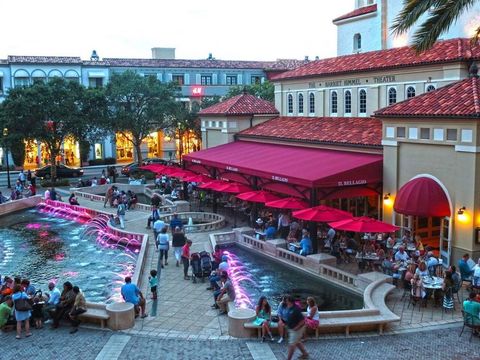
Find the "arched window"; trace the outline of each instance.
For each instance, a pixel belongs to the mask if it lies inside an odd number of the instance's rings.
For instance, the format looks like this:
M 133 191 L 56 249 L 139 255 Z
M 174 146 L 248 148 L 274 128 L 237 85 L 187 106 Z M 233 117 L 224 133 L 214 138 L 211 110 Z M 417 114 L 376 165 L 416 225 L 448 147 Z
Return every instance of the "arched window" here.
M 415 97 L 416 93 L 415 88 L 413 86 L 409 86 L 407 89 L 407 99 Z
M 354 52 L 355 51 L 361 50 L 362 46 L 362 41 L 361 34 L 358 33 L 354 35 L 353 41 L 354 45 L 353 43 Z
M 293 96 L 292 94 L 288 94 L 287 99 L 287 104 L 288 114 L 293 114 Z
M 396 103 L 397 101 L 397 92 L 395 88 L 390 88 L 388 91 L 388 105 L 391 105 Z
M 337 91 L 332 91 L 331 94 L 331 111 L 329 111 L 333 114 L 337 114 L 338 112 L 338 96 Z
M 433 91 L 436 90 L 435 86 L 430 84 L 430 85 L 427 86 L 426 91 L 427 92 Z
M 303 94 L 299 94 L 298 99 L 298 113 L 299 113 L 303 114 L 304 106 L 304 98 Z
M 362 114 L 366 114 L 367 110 L 367 97 L 366 90 L 362 89 L 359 92 L 359 113 Z
M 351 114 L 351 92 L 352 91 L 348 90 L 346 91 L 345 92 L 345 100 L 345 114 Z
M 314 114 L 315 112 L 315 97 L 314 93 L 310 93 L 309 96 L 309 113 Z

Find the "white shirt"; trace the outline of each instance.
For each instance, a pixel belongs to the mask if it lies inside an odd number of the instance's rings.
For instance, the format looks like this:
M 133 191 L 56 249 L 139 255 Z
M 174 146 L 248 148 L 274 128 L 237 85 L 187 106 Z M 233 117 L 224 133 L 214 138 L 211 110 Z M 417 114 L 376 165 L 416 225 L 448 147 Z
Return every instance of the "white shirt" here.
M 222 271 L 228 271 L 229 267 L 228 263 L 225 261 L 226 262 L 221 262 L 218 267 L 219 270 Z
M 47 189 L 44 194 L 44 198 L 45 200 L 49 200 L 50 198 L 50 190 Z
M 49 296 L 48 304 L 51 304 L 56 305 L 59 303 L 61 295 L 60 291 L 55 287 L 50 293 L 50 298 Z
M 410 258 L 409 257 L 405 250 L 403 253 L 403 255 L 400 251 L 397 251 L 396 255 L 395 253 L 395 261 L 406 261 Z

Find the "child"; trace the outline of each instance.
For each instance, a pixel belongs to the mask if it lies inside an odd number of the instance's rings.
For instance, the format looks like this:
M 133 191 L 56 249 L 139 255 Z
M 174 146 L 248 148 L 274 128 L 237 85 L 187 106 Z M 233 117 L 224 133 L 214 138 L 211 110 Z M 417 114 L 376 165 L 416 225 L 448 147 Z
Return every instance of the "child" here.
M 41 329 L 43 326 L 42 322 L 43 316 L 43 308 L 44 302 L 41 298 L 37 297 L 35 297 L 33 301 L 34 301 L 34 303 L 32 307 L 32 317 L 35 322 L 35 325 L 36 329 Z
M 152 295 L 152 299 L 155 300 L 157 299 L 157 286 L 158 284 L 157 271 L 152 269 L 150 272 L 149 280 L 149 284 L 151 289 Z

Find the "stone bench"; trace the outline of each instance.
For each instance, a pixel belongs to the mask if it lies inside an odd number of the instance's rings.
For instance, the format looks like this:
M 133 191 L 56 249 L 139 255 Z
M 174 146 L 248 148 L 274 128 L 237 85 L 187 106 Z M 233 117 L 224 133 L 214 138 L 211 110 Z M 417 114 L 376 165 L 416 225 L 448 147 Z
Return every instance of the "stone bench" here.
M 135 323 L 135 312 L 133 303 L 123 302 L 119 302 L 117 303 L 113 303 L 106 305 L 106 312 L 109 316 L 108 323 L 108 327 L 112 330 L 123 330 L 128 329 L 133 327 Z
M 110 316 L 107 314 L 106 307 L 104 304 L 92 303 L 87 302 L 87 311 L 84 313 L 79 315 L 79 319 L 83 321 L 89 321 L 94 320 L 94 322 L 99 322 L 101 326 L 103 329 Z
M 262 326 L 257 324 L 253 322 L 249 322 L 244 324 L 244 328 L 252 330 L 252 329 L 257 331 L 257 337 L 260 338 L 261 336 L 261 332 Z M 270 325 L 270 329 L 278 329 L 278 323 L 274 322 L 271 322 Z

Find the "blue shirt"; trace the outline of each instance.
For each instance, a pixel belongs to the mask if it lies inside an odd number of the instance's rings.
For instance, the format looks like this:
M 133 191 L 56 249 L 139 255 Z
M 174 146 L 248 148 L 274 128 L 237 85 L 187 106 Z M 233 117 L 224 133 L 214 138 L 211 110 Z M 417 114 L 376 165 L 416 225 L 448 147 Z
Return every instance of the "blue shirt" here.
M 265 233 L 266 238 L 273 239 L 276 233 L 277 229 L 273 226 L 270 226 L 266 229 Z
M 288 311 L 289 311 L 286 305 L 287 304 L 280 303 L 278 307 L 277 312 L 278 317 L 284 321 L 285 321 L 288 315 Z
M 139 297 L 140 291 L 136 285 L 131 283 L 122 286 L 121 290 L 121 294 L 125 301 L 131 303 L 135 305 L 138 305 L 139 301 Z
M 56 305 L 59 303 L 61 295 L 60 291 L 55 287 L 51 292 L 50 295 L 48 302 L 48 304 L 55 305 Z
M 312 242 L 310 238 L 309 237 L 305 237 L 300 241 L 300 245 L 304 254 L 311 254 L 312 252 Z
M 468 264 L 464 259 L 460 259 L 458 263 L 460 272 L 462 279 L 467 279 L 473 274 L 473 270 L 471 270 Z
M 181 229 L 183 228 L 183 225 L 182 220 L 177 218 L 173 218 L 170 223 L 170 227 L 173 232 L 177 226 L 178 227 Z

